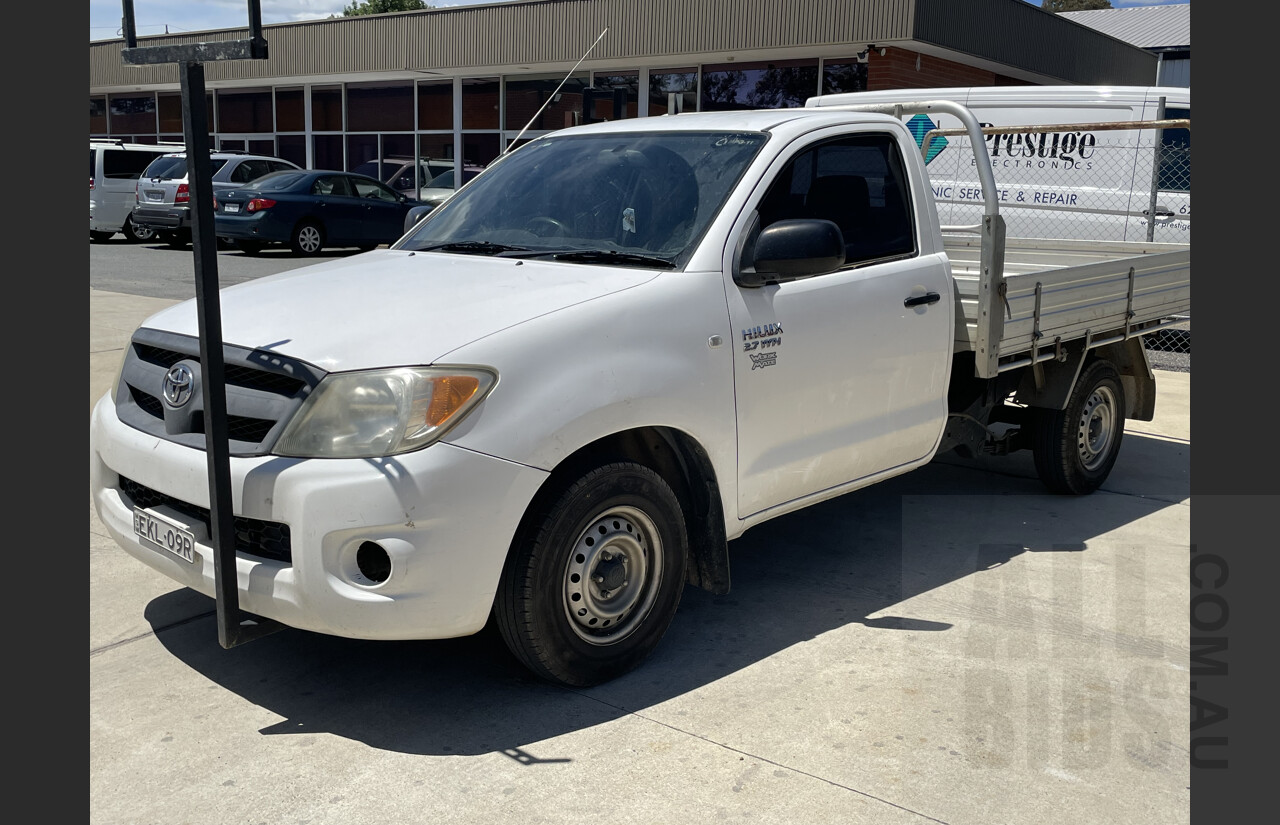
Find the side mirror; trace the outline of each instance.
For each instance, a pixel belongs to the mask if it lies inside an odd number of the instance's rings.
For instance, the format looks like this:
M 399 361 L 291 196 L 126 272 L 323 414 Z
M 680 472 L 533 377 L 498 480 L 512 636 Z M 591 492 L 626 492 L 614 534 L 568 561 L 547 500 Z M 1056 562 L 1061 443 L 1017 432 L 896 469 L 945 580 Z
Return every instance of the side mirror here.
M 831 221 L 816 219 L 792 219 L 775 222 L 760 232 L 742 270 L 735 274 L 735 282 L 744 287 L 759 287 L 771 283 L 783 283 L 833 271 L 844 265 L 846 245 L 841 230 Z
M 404 228 L 404 233 L 407 233 L 416 226 L 419 222 L 430 214 L 434 207 L 427 205 L 419 205 L 411 208 L 405 215 Z

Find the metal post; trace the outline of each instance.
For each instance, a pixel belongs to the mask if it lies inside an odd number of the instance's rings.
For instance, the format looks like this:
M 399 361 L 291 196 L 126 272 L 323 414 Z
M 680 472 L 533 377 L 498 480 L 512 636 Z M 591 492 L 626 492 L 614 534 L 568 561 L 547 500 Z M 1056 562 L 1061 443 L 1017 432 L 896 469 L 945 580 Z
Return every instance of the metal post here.
M 202 393 L 205 401 L 205 440 L 210 491 L 210 517 L 211 539 L 215 552 L 215 594 L 220 644 L 225 648 L 235 646 L 239 616 L 225 385 L 225 369 L 218 289 L 216 242 L 213 225 L 211 169 L 203 63 L 186 62 L 181 65 L 181 86 L 188 169 L 191 192 L 192 235 L 200 351 Z
M 121 55 L 125 63 L 136 65 L 178 63 L 180 67 L 183 121 L 188 168 L 198 330 L 200 343 L 201 385 L 205 403 L 204 420 L 210 499 L 210 535 L 215 554 L 215 596 L 219 644 L 227 649 L 283 627 L 276 622 L 247 616 L 239 610 L 224 357 L 220 312 L 209 132 L 203 63 L 215 59 L 267 59 L 267 44 L 261 29 L 260 0 L 247 0 L 250 36 L 249 40 L 143 47 L 137 47 L 132 0 L 123 0 L 125 47 Z
M 1154 239 L 1154 231 L 1156 216 L 1159 175 L 1164 152 L 1163 141 L 1163 127 L 1157 127 L 1155 131 L 1155 141 L 1153 155 L 1153 166 L 1151 179 L 1149 203 L 1147 211 L 1147 226 L 1146 241 L 1151 243 Z M 1166 98 L 1163 96 L 1159 98 L 1156 116 L 1156 121 L 1163 121 L 1165 117 Z

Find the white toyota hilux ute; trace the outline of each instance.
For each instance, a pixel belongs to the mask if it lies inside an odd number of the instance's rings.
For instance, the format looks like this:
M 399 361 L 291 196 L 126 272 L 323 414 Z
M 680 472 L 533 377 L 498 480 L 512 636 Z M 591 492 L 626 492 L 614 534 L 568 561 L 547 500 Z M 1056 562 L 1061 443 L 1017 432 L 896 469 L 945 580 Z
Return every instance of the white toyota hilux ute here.
M 514 655 L 540 677 L 570 685 L 593 685 L 636 667 L 660 642 L 687 584 L 728 592 L 728 542 L 761 522 L 919 467 L 944 450 L 1000 454 L 1030 448 L 1043 481 L 1055 492 L 1084 495 L 1103 483 L 1117 457 L 1125 418 L 1151 419 L 1155 384 L 1140 338 L 1189 306 L 1189 245 L 1007 239 L 994 197 L 977 227 L 941 227 L 926 168 L 904 114 L 945 111 L 977 131 L 978 122 L 959 103 L 919 103 L 677 115 L 588 125 L 546 135 L 499 159 L 392 247 L 229 287 L 220 292 L 237 595 L 245 612 L 304 630 L 370 640 L 447 638 L 478 632 L 491 616 Z M 197 306 L 193 300 L 155 314 L 134 333 L 113 389 L 91 415 L 91 488 L 100 519 L 126 552 L 182 584 L 213 597 L 217 591 Z M 995 190 L 983 142 L 975 131 L 976 162 L 986 189 Z

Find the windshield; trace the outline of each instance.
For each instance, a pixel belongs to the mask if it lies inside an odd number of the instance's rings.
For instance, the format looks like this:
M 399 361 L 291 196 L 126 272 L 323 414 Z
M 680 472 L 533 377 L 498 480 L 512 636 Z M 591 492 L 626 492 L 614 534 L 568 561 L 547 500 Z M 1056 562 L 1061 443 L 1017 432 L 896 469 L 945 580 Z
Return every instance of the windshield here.
M 652 259 L 649 265 L 681 266 L 766 138 L 766 134 L 674 131 L 662 133 L 616 133 L 593 135 L 552 135 L 530 142 L 499 161 L 438 208 L 394 247 L 399 249 L 459 251 L 520 257 L 555 256 L 561 260 L 646 265 L 642 257 Z

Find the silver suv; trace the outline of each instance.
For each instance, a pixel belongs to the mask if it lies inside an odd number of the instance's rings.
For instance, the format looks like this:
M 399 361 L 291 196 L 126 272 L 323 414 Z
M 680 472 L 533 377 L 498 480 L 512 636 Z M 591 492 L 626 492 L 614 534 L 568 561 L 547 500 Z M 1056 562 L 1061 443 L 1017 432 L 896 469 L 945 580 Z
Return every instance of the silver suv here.
M 414 163 L 413 158 L 398 156 L 388 156 L 381 161 L 371 160 L 357 165 L 352 171 L 384 182 L 397 191 L 411 196 L 415 190 Z M 435 159 L 423 157 L 418 160 L 418 187 L 425 187 L 430 180 L 454 168 L 454 161 L 450 159 Z
M 191 240 L 191 217 L 187 159 L 185 152 L 175 152 L 160 156 L 147 166 L 137 182 L 131 220 L 135 226 L 151 229 L 162 242 L 174 247 L 186 246 Z M 221 150 L 210 153 L 213 191 L 240 186 L 272 172 L 299 169 L 297 165 L 281 158 L 235 151 Z

